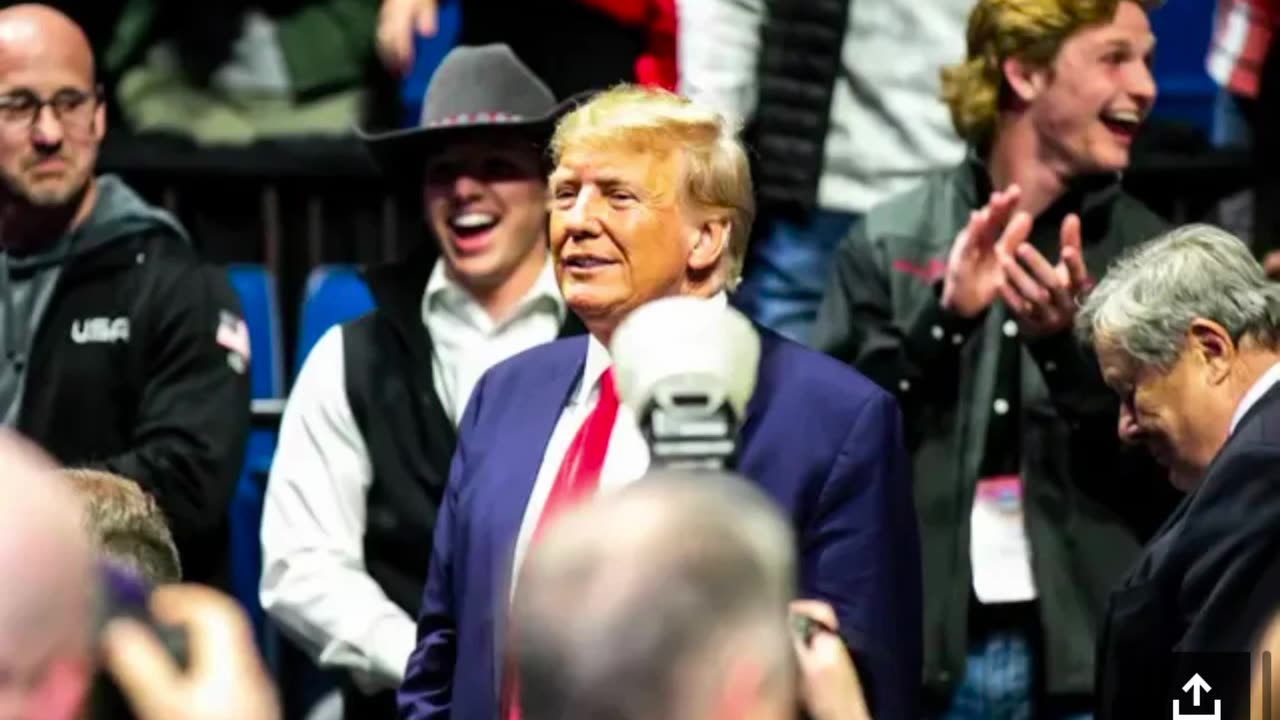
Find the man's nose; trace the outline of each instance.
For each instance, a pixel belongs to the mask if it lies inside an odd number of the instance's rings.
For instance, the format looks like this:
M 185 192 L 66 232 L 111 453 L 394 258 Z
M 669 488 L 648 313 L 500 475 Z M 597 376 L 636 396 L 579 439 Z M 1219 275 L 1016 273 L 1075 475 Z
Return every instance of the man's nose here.
M 64 137 L 64 129 L 61 122 L 57 117 L 52 106 L 44 105 L 38 109 L 32 125 L 32 135 L 33 143 L 43 148 L 55 148 L 61 145 Z
M 596 198 L 588 191 L 583 191 L 576 196 L 572 205 L 561 212 L 563 225 L 570 236 L 590 236 L 599 233 L 598 213 L 596 211 Z
M 475 198 L 482 194 L 484 185 L 477 177 L 476 175 L 468 171 L 462 171 L 455 176 L 452 183 L 452 191 L 455 198 L 465 200 Z
M 1137 443 L 1140 439 L 1142 434 L 1142 429 L 1136 418 L 1135 414 L 1132 412 L 1127 403 L 1122 403 L 1118 418 L 1117 432 L 1119 439 L 1123 442 L 1131 444 Z
M 1158 92 L 1156 83 L 1150 68 L 1146 63 L 1138 63 L 1130 75 L 1127 88 L 1130 95 L 1140 106 L 1144 111 L 1149 109 L 1154 103 Z

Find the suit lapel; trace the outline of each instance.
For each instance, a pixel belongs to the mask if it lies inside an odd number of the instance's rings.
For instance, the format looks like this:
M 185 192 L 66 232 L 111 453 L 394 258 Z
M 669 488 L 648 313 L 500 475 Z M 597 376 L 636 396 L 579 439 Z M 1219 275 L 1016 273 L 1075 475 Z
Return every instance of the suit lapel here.
M 586 354 L 586 340 L 584 336 L 561 344 L 549 362 L 533 369 L 519 384 L 521 396 L 512 406 L 520 408 L 504 440 L 503 450 L 506 458 L 500 467 L 512 469 L 499 480 L 504 484 L 500 495 L 490 507 L 497 555 L 493 571 L 495 576 L 493 663 L 495 694 L 501 693 L 510 591 L 510 576 L 515 546 L 528 502 L 542 464 L 547 445 L 562 412 L 583 371 Z

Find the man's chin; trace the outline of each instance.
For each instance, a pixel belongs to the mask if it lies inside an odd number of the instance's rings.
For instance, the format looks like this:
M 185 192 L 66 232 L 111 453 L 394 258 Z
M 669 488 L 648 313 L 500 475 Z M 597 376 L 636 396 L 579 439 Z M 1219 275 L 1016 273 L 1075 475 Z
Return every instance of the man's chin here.
M 499 259 L 489 254 L 458 257 L 454 257 L 447 260 L 450 270 L 450 274 L 454 280 L 468 287 L 488 287 L 500 283 L 504 274 Z
M 32 207 L 44 209 L 54 209 L 64 207 L 77 201 L 82 195 L 87 183 L 78 184 L 72 183 L 30 183 L 20 186 L 16 194 Z
M 579 285 L 566 287 L 562 285 L 566 306 L 585 322 L 619 320 L 625 313 L 625 302 L 614 293 L 600 292 L 595 289 Z
M 1091 159 L 1089 174 L 1103 174 L 1120 173 L 1126 171 L 1130 162 L 1130 153 L 1129 148 L 1111 147 Z
M 1203 470 L 1181 462 L 1165 462 L 1161 461 L 1168 472 L 1168 478 L 1171 485 L 1182 492 L 1190 492 L 1198 486 L 1203 475 Z

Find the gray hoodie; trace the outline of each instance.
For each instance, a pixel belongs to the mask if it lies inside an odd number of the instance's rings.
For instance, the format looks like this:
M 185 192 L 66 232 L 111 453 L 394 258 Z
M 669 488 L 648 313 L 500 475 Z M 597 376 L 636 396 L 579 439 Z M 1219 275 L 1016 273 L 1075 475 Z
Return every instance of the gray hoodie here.
M 0 250 L 0 350 L 0 408 L 5 426 L 16 425 L 23 397 L 27 365 L 33 337 L 50 302 L 64 266 L 68 260 L 109 243 L 144 232 L 160 232 L 173 235 L 182 242 L 189 243 L 189 237 L 172 215 L 147 203 L 117 177 L 106 174 L 98 179 L 98 194 L 93 208 L 83 222 L 45 249 L 18 257 Z

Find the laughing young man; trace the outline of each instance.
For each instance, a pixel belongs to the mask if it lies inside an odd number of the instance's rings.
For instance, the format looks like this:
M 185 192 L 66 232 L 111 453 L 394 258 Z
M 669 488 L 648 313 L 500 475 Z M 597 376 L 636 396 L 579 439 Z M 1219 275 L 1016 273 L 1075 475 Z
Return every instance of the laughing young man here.
M 415 639 L 414 623 L 431 553 L 430 541 L 455 445 L 456 427 L 476 383 L 486 369 L 509 356 L 583 327 L 565 308 L 547 252 L 546 182 L 542 151 L 559 112 L 551 92 L 503 45 L 453 49 L 436 71 L 427 90 L 422 127 L 369 138 L 370 149 L 387 171 L 422 184 L 427 226 L 438 242 L 439 259 L 429 243 L 405 260 L 371 271 L 366 277 L 377 306 L 370 314 L 330 330 L 309 354 L 286 407 L 265 501 L 262 532 L 263 562 L 261 597 L 265 609 L 324 666 L 346 671 L 351 681 L 344 685 L 344 716 L 366 720 L 397 717 L 392 689 L 398 686 Z
M 1128 456 L 1113 437 L 1118 410 L 1095 366 L 1070 337 L 1077 302 L 1113 257 L 1160 232 L 1164 223 L 1119 187 L 1119 175 L 1129 164 L 1132 138 L 1154 103 L 1157 91 L 1148 66 L 1154 41 L 1144 5 L 1132 0 L 979 0 L 968 22 L 968 60 L 943 72 L 943 96 L 971 150 L 966 162 L 873 210 L 843 243 L 818 320 L 816 341 L 820 348 L 853 364 L 900 398 L 913 457 L 925 579 L 925 679 L 933 714 L 950 718 L 1079 717 L 1088 713 L 1102 601 L 1173 501 L 1161 475 L 1145 456 Z

